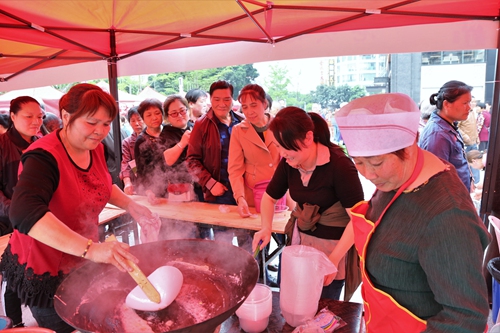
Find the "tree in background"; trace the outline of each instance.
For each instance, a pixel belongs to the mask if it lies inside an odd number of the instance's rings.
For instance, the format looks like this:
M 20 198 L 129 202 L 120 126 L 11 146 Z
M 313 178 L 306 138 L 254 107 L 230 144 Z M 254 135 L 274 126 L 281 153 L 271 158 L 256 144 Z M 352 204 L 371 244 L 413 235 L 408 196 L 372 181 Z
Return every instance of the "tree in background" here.
M 64 93 L 66 93 L 70 88 L 76 84 L 77 83 L 71 83 L 67 84 L 63 84 L 55 85 L 52 87 Z
M 313 101 L 311 98 L 311 94 L 304 94 L 299 92 L 300 82 L 292 82 L 289 77 L 289 73 L 286 65 L 280 66 L 280 63 L 275 65 L 270 65 L 270 70 L 269 77 L 264 79 L 264 84 L 266 91 L 273 99 L 276 104 L 281 100 L 285 101 L 287 106 L 296 106 L 308 111 L 310 111 Z
M 147 79 L 148 85 L 158 92 L 163 94 L 167 96 L 173 94 L 179 94 L 179 78 L 182 77 L 182 73 L 161 73 L 163 74 L 149 75 Z
M 270 72 L 269 77 L 265 80 L 265 84 L 267 88 L 267 92 L 276 102 L 280 100 L 287 100 L 289 93 L 288 87 L 291 82 L 288 76 L 288 70 L 285 64 L 283 67 L 277 64 L 274 65 L 270 65 Z
M 233 85 L 234 89 L 234 94 L 233 98 L 236 99 L 239 93 L 244 86 L 253 82 L 259 75 L 258 71 L 253 66 L 253 64 L 246 64 L 248 65 L 232 66 L 223 68 L 218 75 L 219 79 L 227 80 Z M 206 90 L 208 91 L 209 86 Z
M 175 94 L 179 93 L 179 79 L 182 77 L 184 93 L 192 89 L 199 88 L 208 91 L 212 83 L 218 80 L 227 80 L 234 86 L 234 94 L 233 98 L 236 98 L 242 88 L 246 85 L 254 81 L 258 76 L 258 72 L 253 66 L 253 64 L 233 66 L 219 68 L 198 70 L 187 72 L 166 73 L 162 74 L 152 75 L 148 76 L 148 84 L 157 91 L 166 95 Z
M 164 73 L 147 76 L 147 80 L 142 80 L 141 76 L 125 77 L 118 78 L 118 88 L 131 94 L 139 94 L 147 85 L 165 95 L 178 94 L 180 88 L 179 79 L 182 78 L 184 92 L 197 88 L 208 91 L 211 84 L 218 80 L 228 80 L 234 87 L 234 99 L 238 97 L 239 92 L 246 84 L 254 83 L 259 74 L 253 64 L 242 65 L 192 71 L 188 72 Z M 313 103 L 318 103 L 324 108 L 335 110 L 340 104 L 366 95 L 365 88 L 358 86 L 352 87 L 345 85 L 339 87 L 324 85 L 317 86 L 316 90 L 306 94 L 299 93 L 300 82 L 295 83 L 290 80 L 288 68 L 278 63 L 270 66 L 269 76 L 265 78 L 263 86 L 276 103 L 283 99 L 288 106 L 296 106 L 310 111 Z M 65 93 L 74 83 L 53 86 Z M 97 83 L 102 80 L 93 80 L 88 83 Z
M 320 104 L 324 108 L 328 108 L 332 110 L 339 108 L 341 103 L 345 102 L 349 102 L 357 98 L 362 97 L 366 95 L 366 91 L 363 87 L 357 86 L 351 87 L 347 85 L 343 85 L 338 87 L 325 85 L 319 85 L 316 90 L 311 92 L 312 100 Z
M 140 81 L 140 76 L 138 77 L 121 77 L 117 78 L 118 88 L 119 90 L 124 91 L 130 94 L 135 95 L 139 94 L 145 87 L 144 83 Z M 108 83 L 109 83 L 109 80 L 104 80 Z
M 227 80 L 234 86 L 234 94 L 233 98 L 237 98 L 240 90 L 246 85 L 253 82 L 259 75 L 257 69 L 251 64 L 243 65 L 224 67 L 183 72 L 165 73 L 149 75 L 146 80 L 143 80 L 144 76 L 139 76 L 121 77 L 117 78 L 118 85 L 118 89 L 133 95 L 139 94 L 145 87 L 149 86 L 158 92 L 165 95 L 178 94 L 180 88 L 179 79 L 182 78 L 184 93 L 192 89 L 199 88 L 208 91 L 212 83 L 218 80 Z M 65 93 L 76 83 L 54 85 L 55 88 Z M 102 81 L 109 83 L 108 79 L 86 81 L 89 83 L 96 84 Z

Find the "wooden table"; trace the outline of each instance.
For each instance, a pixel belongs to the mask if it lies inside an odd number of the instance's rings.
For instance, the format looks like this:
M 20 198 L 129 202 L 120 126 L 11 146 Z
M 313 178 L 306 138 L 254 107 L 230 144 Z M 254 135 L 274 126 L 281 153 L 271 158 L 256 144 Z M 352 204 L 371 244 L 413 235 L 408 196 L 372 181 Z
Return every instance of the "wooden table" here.
M 318 309 L 318 311 L 326 307 L 331 311 L 342 318 L 346 322 L 346 326 L 337 329 L 333 333 L 365 333 L 365 327 L 363 317 L 363 304 L 349 302 L 337 301 L 329 299 L 320 299 Z M 279 292 L 273 292 L 273 309 L 271 314 L 266 332 L 275 332 L 290 333 L 295 329 L 287 324 L 281 313 L 279 303 Z M 221 333 L 239 333 L 244 331 L 240 329 L 238 317 L 234 314 L 225 321 L 222 324 L 219 331 Z
M 231 228 L 252 230 L 257 231 L 261 229 L 261 220 L 260 216 L 253 207 L 248 208 L 253 215 L 253 217 L 243 218 L 238 214 L 236 205 L 224 205 L 200 202 L 179 202 L 171 201 L 156 205 L 151 205 L 145 196 L 132 195 L 133 200 L 149 208 L 152 212 L 156 213 L 161 217 L 176 220 L 204 224 L 212 226 L 219 226 Z M 268 254 L 263 251 L 261 252 L 263 268 L 280 255 L 286 243 L 276 234 L 284 234 L 285 227 L 290 217 L 290 211 L 275 213 L 272 226 L 272 236 L 277 244 L 277 248 Z M 266 283 L 266 277 L 264 273 L 264 283 Z
M 108 203 L 99 215 L 99 239 L 101 242 L 105 240 L 106 235 L 113 234 L 119 237 L 121 236 L 122 241 L 130 245 L 134 245 L 137 244 L 138 237 L 138 230 L 136 221 L 124 210 L 116 206 L 109 204 Z M 130 232 L 134 232 L 134 244 L 131 244 L 129 237 Z
M 256 213 L 254 208 L 250 207 L 250 212 L 256 216 L 242 219 L 237 211 L 237 206 L 233 205 L 223 205 L 229 212 L 222 212 L 219 204 L 206 203 L 202 202 L 169 202 L 165 204 L 151 205 L 144 196 L 133 195 L 133 200 L 147 207 L 153 212 L 157 213 L 160 217 L 177 220 L 197 223 L 201 223 L 210 225 L 253 230 L 257 231 L 261 229 L 261 223 L 260 214 Z M 283 234 L 290 215 L 290 210 L 285 212 L 275 213 L 272 228 L 272 232 Z
M 122 216 L 128 213 L 124 210 L 116 206 L 110 204 L 106 204 L 105 208 L 103 209 L 99 215 L 99 225 L 105 224 Z

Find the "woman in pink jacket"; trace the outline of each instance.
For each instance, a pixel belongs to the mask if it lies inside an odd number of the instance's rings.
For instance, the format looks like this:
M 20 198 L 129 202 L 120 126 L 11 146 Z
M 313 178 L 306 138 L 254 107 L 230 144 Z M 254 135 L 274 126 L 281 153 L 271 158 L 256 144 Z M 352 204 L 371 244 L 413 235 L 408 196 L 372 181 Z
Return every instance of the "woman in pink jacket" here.
M 228 169 L 230 181 L 234 196 L 238 206 L 238 211 L 241 217 L 249 217 L 251 214 L 248 207 L 256 207 L 257 211 L 261 211 L 254 201 L 253 190 L 256 184 L 263 182 L 269 181 L 272 177 L 280 159 L 280 156 L 276 146 L 273 142 L 274 138 L 273 133 L 267 130 L 272 117 L 266 110 L 268 107 L 268 103 L 266 99 L 266 94 L 262 87 L 256 84 L 248 84 L 241 90 L 238 100 L 241 104 L 241 110 L 247 118 L 233 128 L 230 141 Z M 261 191 L 265 191 L 265 187 Z
M 257 212 L 260 212 L 260 200 L 254 201 L 254 190 L 262 192 L 255 197 L 260 198 L 264 193 L 268 183 L 279 163 L 280 157 L 272 132 L 268 130 L 268 126 L 272 119 L 272 115 L 266 112 L 270 107 L 266 94 L 263 88 L 256 84 L 248 84 L 241 90 L 238 100 L 241 104 L 241 110 L 247 118 L 234 127 L 231 135 L 229 151 L 228 172 L 233 194 L 238 206 L 238 212 L 242 218 L 252 216 L 248 207 L 255 207 Z M 266 268 L 266 273 L 269 284 L 274 287 L 279 286 L 270 279 Z M 248 235 L 247 231 L 245 235 L 238 234 L 238 241 Z M 289 207 L 294 205 L 290 198 Z

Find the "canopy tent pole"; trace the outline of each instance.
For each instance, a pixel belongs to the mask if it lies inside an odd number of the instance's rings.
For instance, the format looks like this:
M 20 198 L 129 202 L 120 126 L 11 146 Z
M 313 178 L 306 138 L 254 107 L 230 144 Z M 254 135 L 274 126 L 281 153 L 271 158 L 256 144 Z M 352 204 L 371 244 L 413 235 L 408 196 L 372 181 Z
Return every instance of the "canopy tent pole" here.
M 487 159 L 486 163 L 481 204 L 480 215 L 484 222 L 488 224 L 487 216 L 493 213 L 500 216 L 500 150 L 500 117 L 499 113 L 500 107 L 500 90 L 498 84 L 500 76 L 500 51 L 500 35 L 497 31 L 498 37 L 497 41 L 496 64 L 496 68 L 493 92 L 493 98 L 490 111 L 491 117 L 491 121 L 489 139 L 489 144 L 487 152 Z
M 114 166 L 114 168 L 110 168 L 110 172 L 114 183 L 116 183 L 122 189 L 120 178 L 119 180 L 119 175 L 121 168 L 122 150 L 121 148 L 122 142 L 121 138 L 120 111 L 117 115 L 112 124 L 112 132 L 114 152 L 114 162 L 110 161 Z M 115 32 L 112 28 L 110 31 L 110 36 L 111 56 L 108 60 L 108 71 L 109 87 L 110 93 L 116 101 L 118 110 L 120 110 L 118 93 L 117 70 L 117 62 L 118 58 L 116 52 L 116 45 Z M 108 162 L 108 169 L 110 166 Z

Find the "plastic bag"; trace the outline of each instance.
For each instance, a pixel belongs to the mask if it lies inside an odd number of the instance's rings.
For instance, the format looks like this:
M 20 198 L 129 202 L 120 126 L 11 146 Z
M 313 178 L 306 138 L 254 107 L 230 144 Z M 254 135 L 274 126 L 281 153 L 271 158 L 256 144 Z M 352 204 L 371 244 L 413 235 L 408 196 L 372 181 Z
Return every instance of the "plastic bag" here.
M 324 308 L 318 312 L 318 314 L 312 319 L 308 320 L 303 324 L 295 328 L 292 333 L 328 333 L 333 332 L 337 329 L 346 325 L 345 321 L 344 321 L 338 316 L 337 316 L 327 308 Z

